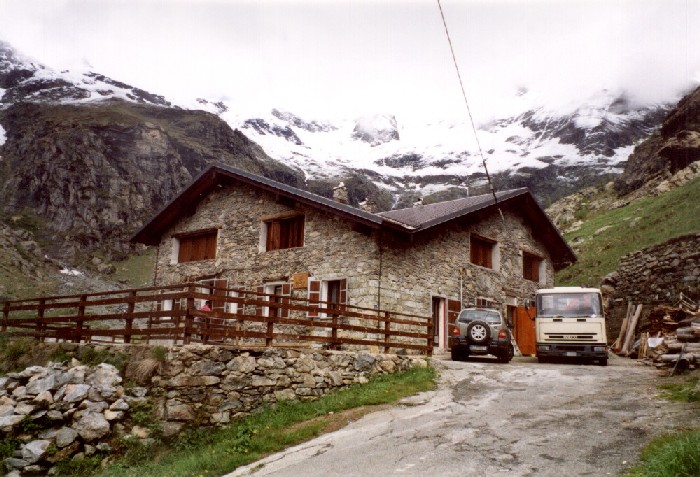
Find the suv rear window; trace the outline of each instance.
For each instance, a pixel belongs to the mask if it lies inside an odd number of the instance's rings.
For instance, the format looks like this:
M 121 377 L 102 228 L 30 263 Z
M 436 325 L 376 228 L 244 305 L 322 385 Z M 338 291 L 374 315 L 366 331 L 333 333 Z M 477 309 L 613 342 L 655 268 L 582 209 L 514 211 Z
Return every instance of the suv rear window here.
M 500 314 L 496 311 L 489 310 L 483 309 L 475 310 L 463 310 L 460 314 L 458 320 L 460 322 L 470 322 L 476 320 L 481 320 L 485 321 L 489 323 L 501 323 L 501 319 Z

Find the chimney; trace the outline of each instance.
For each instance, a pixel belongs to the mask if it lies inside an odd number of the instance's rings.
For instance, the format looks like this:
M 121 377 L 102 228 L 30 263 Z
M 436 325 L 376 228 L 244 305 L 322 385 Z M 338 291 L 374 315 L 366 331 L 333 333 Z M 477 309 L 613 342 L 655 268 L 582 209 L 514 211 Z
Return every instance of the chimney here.
M 344 204 L 348 204 L 348 192 L 347 188 L 342 181 L 333 189 L 333 200 L 340 203 Z

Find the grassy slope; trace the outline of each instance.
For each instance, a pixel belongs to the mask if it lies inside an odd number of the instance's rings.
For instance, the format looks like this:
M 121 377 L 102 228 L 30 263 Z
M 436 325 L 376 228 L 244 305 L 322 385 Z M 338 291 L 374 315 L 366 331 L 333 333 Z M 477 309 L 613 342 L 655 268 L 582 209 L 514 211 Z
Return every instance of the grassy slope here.
M 700 232 L 700 179 L 696 179 L 687 185 L 670 191 L 658 197 L 640 199 L 624 207 L 585 217 L 583 226 L 578 230 L 565 235 L 566 240 L 573 245 L 579 259 L 576 264 L 558 273 L 556 280 L 557 286 L 576 285 L 599 286 L 604 276 L 617 268 L 621 257 L 625 254 L 687 234 Z M 603 226 L 609 228 L 596 234 Z

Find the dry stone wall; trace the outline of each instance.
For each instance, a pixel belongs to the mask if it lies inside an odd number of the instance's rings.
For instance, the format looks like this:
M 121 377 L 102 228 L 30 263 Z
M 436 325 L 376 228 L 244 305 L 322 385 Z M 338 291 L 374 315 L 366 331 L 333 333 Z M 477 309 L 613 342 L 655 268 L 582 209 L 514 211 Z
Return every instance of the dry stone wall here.
M 618 269 L 605 277 L 602 286 L 602 291 L 608 299 L 611 336 L 618 336 L 620 324 L 625 315 L 628 301 L 640 304 L 654 305 L 661 304 L 671 305 L 677 302 L 681 292 L 695 300 L 700 299 L 700 233 L 676 238 L 623 256 Z M 645 307 L 642 313 L 643 318 L 650 311 L 651 307 Z
M 3 451 L 11 443 L 15 444 L 14 452 L 2 460 L 0 475 L 23 476 L 53 474 L 56 463 L 70 459 L 78 460 L 93 457 L 108 459 L 128 440 L 149 446 L 158 430 L 165 437 L 175 436 L 189 428 L 226 424 L 236 417 L 250 413 L 264 404 L 285 400 L 314 399 L 336 389 L 356 383 L 366 383 L 372 376 L 428 366 L 427 360 L 421 357 L 346 351 L 319 351 L 269 348 L 253 350 L 229 349 L 217 346 L 195 345 L 161 348 L 161 359 L 148 358 L 143 346 L 109 346 L 62 344 L 43 344 L 45 354 L 67 356 L 66 362 L 29 367 L 22 371 L 0 376 L 0 439 Z M 126 365 L 124 372 L 107 363 L 91 366 L 81 364 L 77 357 L 97 354 L 119 356 Z M 140 385 L 133 382 L 137 376 L 145 383 Z

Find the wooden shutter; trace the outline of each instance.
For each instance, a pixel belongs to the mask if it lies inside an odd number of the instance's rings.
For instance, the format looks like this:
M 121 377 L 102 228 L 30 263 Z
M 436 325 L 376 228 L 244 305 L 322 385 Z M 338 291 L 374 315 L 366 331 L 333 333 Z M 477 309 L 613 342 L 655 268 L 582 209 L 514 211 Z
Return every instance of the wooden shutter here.
M 461 310 L 461 304 L 459 300 L 455 300 L 447 299 L 447 321 L 449 325 L 456 322 L 459 314 Z
M 281 227 L 279 221 L 272 221 L 267 223 L 266 251 L 276 250 L 280 248 L 280 237 Z
M 347 303 L 347 279 L 342 279 L 338 282 L 340 282 L 340 289 L 339 300 L 340 310 L 344 310 Z
M 179 263 L 191 261 L 192 253 L 192 241 L 186 238 L 179 239 L 179 244 L 178 261 Z
M 282 297 L 280 301 L 283 305 L 283 308 L 281 310 L 281 317 L 286 318 L 289 316 L 289 310 L 288 306 L 292 303 L 290 299 L 292 291 L 292 283 L 286 283 L 282 285 Z
M 311 278 L 308 282 L 308 306 L 316 308 L 316 310 L 308 312 L 308 317 L 318 317 L 319 315 L 318 308 L 320 303 L 321 287 L 321 282 L 318 280 L 311 280 Z

